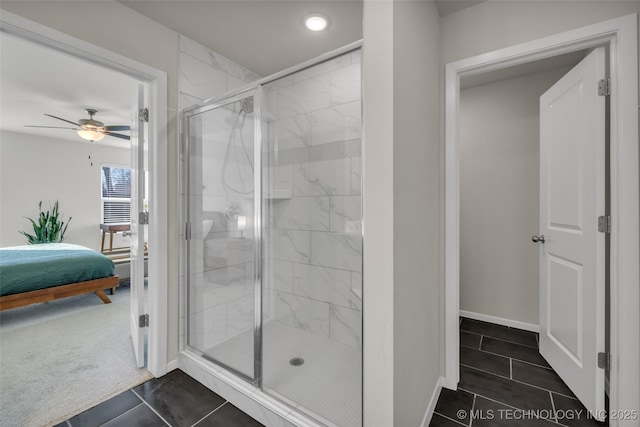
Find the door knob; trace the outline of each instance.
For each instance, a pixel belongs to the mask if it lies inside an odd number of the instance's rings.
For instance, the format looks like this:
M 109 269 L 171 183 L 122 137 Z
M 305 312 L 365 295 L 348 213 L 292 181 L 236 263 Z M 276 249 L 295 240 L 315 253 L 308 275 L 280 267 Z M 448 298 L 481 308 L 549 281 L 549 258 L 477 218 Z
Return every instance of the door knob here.
M 531 240 L 536 243 L 545 243 L 545 236 L 543 235 L 538 236 L 534 235 L 535 236 L 532 236 Z

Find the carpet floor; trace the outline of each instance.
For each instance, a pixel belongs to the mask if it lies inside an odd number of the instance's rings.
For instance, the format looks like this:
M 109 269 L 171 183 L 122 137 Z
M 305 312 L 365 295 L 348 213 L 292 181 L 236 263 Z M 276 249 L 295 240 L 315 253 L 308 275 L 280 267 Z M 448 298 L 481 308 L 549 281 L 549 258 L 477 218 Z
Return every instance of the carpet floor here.
M 136 367 L 129 331 L 129 286 L 121 286 L 113 296 L 109 296 L 113 304 L 103 304 L 95 294 L 89 294 L 0 312 L 0 426 L 49 426 L 71 417 L 121 392 L 153 377 L 146 369 Z

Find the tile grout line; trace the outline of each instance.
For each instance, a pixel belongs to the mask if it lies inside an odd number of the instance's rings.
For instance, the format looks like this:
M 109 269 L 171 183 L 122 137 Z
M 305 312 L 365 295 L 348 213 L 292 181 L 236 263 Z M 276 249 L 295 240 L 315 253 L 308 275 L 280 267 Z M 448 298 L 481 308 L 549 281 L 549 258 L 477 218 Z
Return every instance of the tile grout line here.
M 477 396 L 477 394 L 474 394 L 471 409 L 469 416 L 470 416 L 470 420 L 469 427 L 472 427 L 473 422 L 474 418 L 473 416 L 476 402 Z
M 540 368 L 542 368 L 546 370 L 555 372 L 553 368 L 544 366 L 531 362 L 516 358 L 513 358 L 516 362 L 525 364 Z
M 496 356 L 498 356 L 504 358 L 512 358 L 516 360 L 516 361 L 523 362 L 542 368 L 549 370 L 554 370 L 551 368 L 531 362 L 528 362 L 520 359 L 516 357 L 510 356 L 489 351 L 480 349 L 479 351 Z
M 493 336 L 484 334 L 480 334 L 476 333 L 476 334 L 485 336 L 491 339 L 492 339 L 518 345 L 523 346 L 529 348 L 538 350 L 538 345 L 534 346 L 506 339 Z M 466 331 L 464 332 L 468 332 L 475 333 L 473 332 L 464 330 Z
M 465 389 L 461 388 L 459 388 L 459 389 L 469 393 L 474 394 L 474 407 L 475 405 L 475 401 L 478 396 L 495 403 L 505 406 L 514 410 L 521 411 L 531 411 L 526 409 L 518 408 L 512 405 L 492 398 L 485 396 L 481 394 L 477 394 Z M 567 427 L 565 426 L 557 423 L 553 421 L 551 421 L 553 424 L 562 426 L 563 427 Z
M 171 427 L 171 424 L 168 422 L 148 403 L 133 389 L 130 390 L 142 401 L 142 403 L 145 405 L 153 412 L 166 424 L 170 427 Z
M 554 400 L 551 391 L 549 391 L 549 395 L 551 403 L 553 413 L 553 417 L 556 422 L 558 422 L 557 417 L 557 415 Z
M 142 405 L 144 405 L 143 404 L 142 400 L 140 403 L 120 414 L 108 420 L 101 424 L 99 425 L 102 426 L 111 422 L 118 419 L 119 418 L 132 411 Z M 67 421 L 70 427 L 72 425 L 68 419 Z
M 225 400 L 222 404 L 217 407 L 212 411 L 204 416 L 199 420 L 192 425 L 191 427 L 195 427 L 197 425 L 206 418 L 221 408 L 229 402 Z
M 460 363 L 460 366 L 463 366 L 498 377 L 498 378 L 507 379 L 522 385 L 530 386 L 531 387 L 543 391 L 555 393 L 563 396 L 568 397 L 574 400 L 578 400 L 562 393 L 543 388 L 543 387 L 528 383 L 519 380 L 513 379 L 500 375 L 496 374 L 492 372 L 477 368 L 466 364 Z M 476 392 L 471 392 L 474 393 Z
M 443 414 L 437 412 L 433 412 L 436 414 L 444 418 L 457 424 L 461 425 L 465 427 L 469 427 L 464 424 L 460 423 L 460 422 L 449 417 Z
M 510 379 L 513 380 L 513 358 L 509 358 L 510 374 Z

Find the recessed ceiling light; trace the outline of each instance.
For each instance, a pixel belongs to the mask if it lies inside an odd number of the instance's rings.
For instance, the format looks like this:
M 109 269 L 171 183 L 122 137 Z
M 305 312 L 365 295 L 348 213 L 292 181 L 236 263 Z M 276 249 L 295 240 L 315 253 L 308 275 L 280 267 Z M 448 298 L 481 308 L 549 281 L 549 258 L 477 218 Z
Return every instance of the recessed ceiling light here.
M 316 32 L 324 30 L 327 27 L 328 23 L 327 19 L 321 15 L 316 14 L 308 16 L 305 20 L 305 24 L 308 30 Z

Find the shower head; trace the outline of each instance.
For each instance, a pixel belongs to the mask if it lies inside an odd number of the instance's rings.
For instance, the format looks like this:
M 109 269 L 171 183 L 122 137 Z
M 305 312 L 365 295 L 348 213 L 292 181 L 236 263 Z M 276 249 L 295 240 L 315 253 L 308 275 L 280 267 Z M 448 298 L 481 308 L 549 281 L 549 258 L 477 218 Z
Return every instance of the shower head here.
M 254 106 L 253 97 L 249 97 L 251 98 L 246 98 L 241 100 L 241 111 L 245 112 L 245 114 L 249 114 L 254 112 Z

